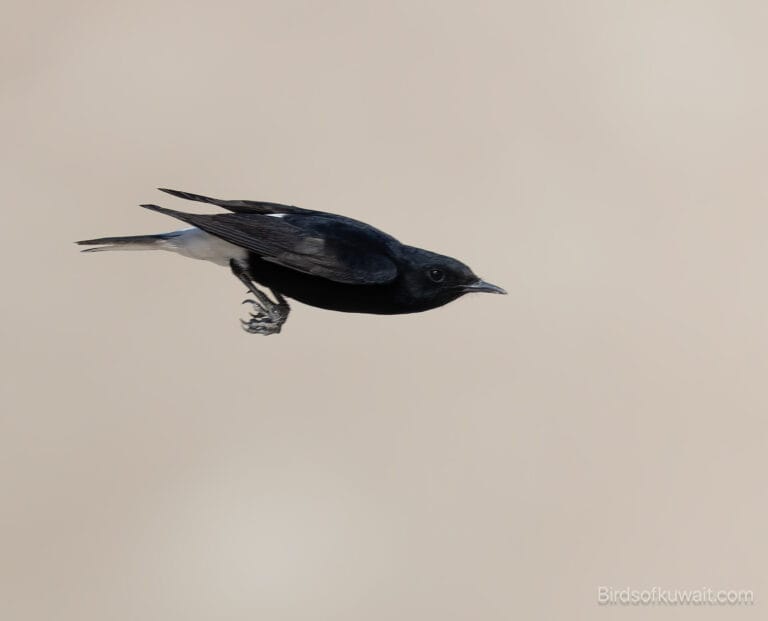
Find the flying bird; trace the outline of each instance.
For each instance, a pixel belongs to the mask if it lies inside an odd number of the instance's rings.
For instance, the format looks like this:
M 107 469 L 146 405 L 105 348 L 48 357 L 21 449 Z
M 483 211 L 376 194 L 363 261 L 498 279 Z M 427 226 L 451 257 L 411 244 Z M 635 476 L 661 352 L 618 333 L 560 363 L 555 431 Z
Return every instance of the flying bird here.
M 151 204 L 140 206 L 185 221 L 191 228 L 160 234 L 100 238 L 78 241 L 77 244 L 97 246 L 83 252 L 122 250 L 167 250 L 188 257 L 210 261 L 229 268 L 255 297 L 243 300 L 254 307 L 248 320 L 241 320 L 244 331 L 265 335 L 279 333 L 291 310 L 286 298 L 333 311 L 380 314 L 407 314 L 435 309 L 471 292 L 506 293 L 503 289 L 478 278 L 468 266 L 453 258 L 401 243 L 393 237 L 363 222 L 339 215 L 275 203 L 249 200 L 221 200 L 180 191 L 159 188 L 164 192 L 180 198 L 216 205 L 232 212 L 202 215 L 181 212 Z M 256 285 L 271 290 L 274 301 Z

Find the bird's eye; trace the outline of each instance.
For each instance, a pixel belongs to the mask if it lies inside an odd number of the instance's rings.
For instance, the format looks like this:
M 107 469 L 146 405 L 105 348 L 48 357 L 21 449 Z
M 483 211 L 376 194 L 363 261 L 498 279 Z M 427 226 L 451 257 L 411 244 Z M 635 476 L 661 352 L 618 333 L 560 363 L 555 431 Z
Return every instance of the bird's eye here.
M 439 269 L 433 268 L 428 271 L 428 275 L 431 280 L 436 283 L 442 282 L 445 278 L 445 273 Z

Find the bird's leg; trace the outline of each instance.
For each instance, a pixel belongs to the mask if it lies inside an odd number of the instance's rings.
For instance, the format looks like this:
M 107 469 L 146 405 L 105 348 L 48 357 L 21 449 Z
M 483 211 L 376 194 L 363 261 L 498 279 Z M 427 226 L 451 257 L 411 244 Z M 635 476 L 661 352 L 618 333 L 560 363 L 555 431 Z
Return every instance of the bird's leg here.
M 247 299 L 242 302 L 253 305 L 253 310 L 250 314 L 250 319 L 241 321 L 243 329 L 250 333 L 267 335 L 279 333 L 288 316 L 290 308 L 284 297 L 274 289 L 270 289 L 278 302 L 273 302 L 264 292 L 258 289 L 245 269 L 234 260 L 230 262 L 230 267 L 233 273 L 248 289 L 256 299 Z
M 247 299 L 242 302 L 252 304 L 254 309 L 250 314 L 250 320 L 241 320 L 242 327 L 246 332 L 267 335 L 279 333 L 289 314 L 290 308 L 284 297 L 278 292 L 271 288 L 272 293 L 279 302 L 273 302 L 262 292 L 251 285 L 249 289 L 260 300 Z

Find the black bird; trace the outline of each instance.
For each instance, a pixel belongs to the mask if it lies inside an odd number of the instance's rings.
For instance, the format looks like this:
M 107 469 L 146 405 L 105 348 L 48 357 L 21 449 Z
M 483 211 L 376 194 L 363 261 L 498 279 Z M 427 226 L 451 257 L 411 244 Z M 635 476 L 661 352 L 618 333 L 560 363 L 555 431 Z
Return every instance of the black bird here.
M 233 213 L 201 215 L 180 212 L 151 204 L 141 206 L 171 216 L 190 224 L 192 228 L 162 234 L 103 238 L 79 241 L 80 245 L 99 245 L 83 252 L 114 250 L 169 250 L 188 257 L 207 260 L 229 267 L 256 298 L 243 301 L 254 305 L 250 320 L 241 322 L 247 332 L 267 335 L 279 332 L 289 313 L 287 297 L 309 305 L 336 311 L 381 314 L 402 314 L 426 311 L 446 304 L 469 292 L 506 293 L 503 289 L 478 278 L 469 267 L 455 259 L 401 243 L 391 236 L 365 223 L 343 216 L 275 203 L 245 200 L 221 200 L 179 191 L 160 188 L 175 197 L 217 205 Z M 271 300 L 255 283 L 270 289 L 276 301 Z

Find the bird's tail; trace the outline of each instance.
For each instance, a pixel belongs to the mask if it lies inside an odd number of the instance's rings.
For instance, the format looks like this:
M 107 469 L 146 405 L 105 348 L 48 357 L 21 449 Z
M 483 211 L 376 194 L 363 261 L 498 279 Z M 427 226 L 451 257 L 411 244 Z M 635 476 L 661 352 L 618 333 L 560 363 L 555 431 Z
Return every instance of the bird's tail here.
M 156 250 L 165 249 L 168 240 L 180 234 L 180 230 L 175 232 L 150 235 L 123 236 L 117 237 L 106 237 L 94 239 L 77 241 L 77 245 L 83 245 L 98 246 L 81 251 L 83 252 L 92 252 L 118 250 Z

